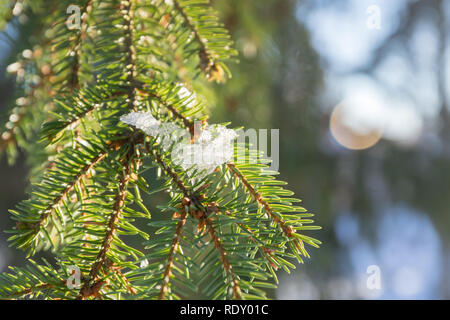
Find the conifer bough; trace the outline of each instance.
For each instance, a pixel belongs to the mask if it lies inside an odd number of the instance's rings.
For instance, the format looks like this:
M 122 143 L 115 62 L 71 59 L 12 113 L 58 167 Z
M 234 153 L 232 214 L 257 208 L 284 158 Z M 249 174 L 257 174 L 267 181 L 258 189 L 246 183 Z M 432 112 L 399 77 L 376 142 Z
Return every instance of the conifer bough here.
M 319 228 L 313 225 L 312 215 L 299 205 L 299 200 L 267 171 L 267 161 L 246 144 L 235 144 L 232 159 L 222 158 L 207 172 L 194 164 L 189 168 L 174 160 L 175 147 L 162 137 L 162 123 L 166 135 L 174 125 L 187 133 L 193 146 L 205 137 L 195 134 L 197 120 L 208 137 L 217 129 L 221 134 L 230 133 L 224 126 L 210 126 L 201 99 L 192 91 L 207 85 L 207 81 L 224 82 L 230 75 L 227 65 L 237 55 L 229 35 L 207 0 L 67 0 L 0 1 L 3 23 L 27 23 L 25 18 L 37 17 L 38 26 L 34 28 L 31 49 L 25 50 L 18 61 L 7 68 L 17 79 L 16 101 L 1 137 L 0 146 L 12 162 L 19 148 L 26 151 L 32 164 L 30 196 L 11 211 L 16 226 L 8 231 L 10 244 L 27 252 L 29 258 L 27 267 L 11 267 L 9 272 L 0 274 L 0 297 L 4 299 L 29 298 L 52 299 L 186 299 L 195 297 L 209 299 L 265 299 L 266 289 L 277 288 L 277 270 L 294 268 L 294 259 L 301 263 L 308 254 L 304 244 L 318 247 L 319 241 L 302 232 Z M 54 261 L 32 259 L 37 251 L 48 250 L 54 254 Z M 155 198 L 165 203 L 150 209 L 149 201 Z M 149 121 L 144 125 L 136 125 L 140 115 Z M 163 216 L 157 219 L 149 213 L 159 210 Z

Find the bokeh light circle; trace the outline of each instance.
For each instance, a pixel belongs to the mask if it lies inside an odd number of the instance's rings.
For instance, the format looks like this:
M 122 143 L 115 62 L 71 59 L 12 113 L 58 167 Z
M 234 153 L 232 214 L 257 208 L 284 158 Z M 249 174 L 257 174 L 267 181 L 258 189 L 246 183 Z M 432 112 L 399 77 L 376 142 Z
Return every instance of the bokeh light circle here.
M 330 131 L 333 137 L 339 144 L 348 149 L 353 150 L 362 150 L 370 148 L 377 144 L 380 140 L 383 134 L 382 129 L 369 126 L 365 126 L 361 123 L 357 124 L 360 128 L 362 124 L 363 129 L 356 129 L 355 126 L 349 123 L 347 115 L 352 111 L 351 106 L 344 101 L 336 106 L 332 112 L 330 119 Z

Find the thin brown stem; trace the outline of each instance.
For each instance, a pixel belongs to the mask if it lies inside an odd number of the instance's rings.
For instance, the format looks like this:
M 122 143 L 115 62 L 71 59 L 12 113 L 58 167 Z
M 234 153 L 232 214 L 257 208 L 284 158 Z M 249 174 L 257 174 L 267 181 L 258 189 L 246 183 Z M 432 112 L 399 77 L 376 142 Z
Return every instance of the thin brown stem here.
M 96 259 L 90 270 L 89 275 L 82 287 L 79 294 L 78 299 L 84 299 L 91 296 L 96 297 L 104 283 L 103 281 L 97 281 L 101 269 L 105 266 L 107 259 L 107 253 L 108 253 L 116 231 L 118 222 L 122 213 L 123 207 L 124 207 L 128 184 L 131 176 L 131 158 L 133 152 L 129 152 L 124 162 L 123 167 L 124 169 L 119 178 L 119 188 L 114 205 L 113 211 L 109 219 L 106 230 L 106 233 L 103 239 L 100 251 L 97 255 Z
M 69 128 L 73 129 L 77 127 L 85 117 L 86 117 L 98 108 L 96 104 L 92 104 L 85 110 L 74 118 L 66 121 L 63 127 L 61 127 L 59 132 L 63 131 Z M 128 92 L 121 91 L 117 91 L 106 97 L 102 101 L 106 102 L 110 99 L 111 99 L 125 95 L 128 95 Z
M 232 270 L 232 266 L 227 256 L 227 253 L 213 225 L 211 218 L 208 217 L 210 210 L 215 211 L 215 206 L 207 207 L 204 206 L 197 195 L 192 194 L 175 172 L 165 164 L 160 154 L 155 150 L 151 150 L 147 145 L 146 149 L 149 154 L 153 157 L 158 164 L 166 173 L 183 193 L 186 198 L 200 210 L 199 213 L 195 211 L 192 213 L 193 217 L 199 220 L 200 224 L 206 224 L 210 235 L 216 249 L 219 250 L 221 259 L 226 275 L 231 278 L 231 282 L 233 290 L 233 296 L 236 300 L 241 298 L 241 293 L 236 276 Z M 172 266 L 170 264 L 170 268 L 166 269 L 165 279 L 167 277 L 167 273 L 170 277 L 170 270 Z M 177 234 L 182 230 L 177 228 Z M 180 229 L 185 222 L 179 225 Z M 178 241 L 179 237 L 174 238 Z M 186 218 L 183 215 L 183 220 Z M 161 292 L 160 297 L 161 299 Z
M 212 79 L 219 80 L 215 78 L 220 73 L 219 68 L 214 60 L 211 56 L 209 51 L 197 29 L 183 8 L 177 0 L 173 0 L 174 5 L 175 9 L 179 12 L 185 22 L 186 26 L 192 31 L 194 38 L 198 45 L 200 49 L 199 48 L 200 67 L 202 71 L 206 74 L 208 79 Z
M 109 269 L 111 270 L 125 282 L 128 292 L 133 295 L 136 294 L 136 291 L 132 286 L 130 282 L 122 272 L 120 267 L 115 267 L 113 264 L 113 262 L 108 260 L 110 262 Z
M 180 220 L 177 225 L 175 236 L 173 240 L 172 245 L 169 252 L 168 262 L 166 268 L 163 279 L 163 284 L 162 284 L 158 299 L 163 300 L 168 290 L 171 274 L 172 276 L 172 269 L 174 262 L 174 257 L 175 253 L 178 249 L 181 239 L 182 234 L 182 230 L 186 222 L 186 212 L 183 211 L 181 214 Z
M 149 145 L 147 143 L 145 147 L 145 148 L 148 154 L 152 156 L 159 166 L 165 171 L 167 175 L 171 177 L 172 180 L 183 193 L 186 197 L 190 198 L 190 193 L 189 189 L 179 177 L 175 171 L 173 170 L 168 166 L 167 166 L 163 160 L 162 155 L 154 149 L 151 149 Z
M 244 186 L 249 192 L 253 199 L 261 205 L 264 209 L 266 213 L 270 216 L 273 221 L 279 225 L 283 232 L 288 238 L 292 238 L 295 231 L 288 225 L 281 218 L 274 214 L 273 210 L 270 205 L 255 189 L 248 181 L 247 179 L 239 170 L 234 164 L 228 163 L 227 166 L 231 172 L 235 175 L 237 179 L 241 181 Z M 300 239 L 294 238 L 296 242 Z
M 159 95 L 153 92 L 147 91 L 141 89 L 139 92 L 141 94 L 155 99 L 160 103 L 169 111 L 173 114 L 174 117 L 182 121 L 185 126 L 189 131 L 192 135 L 194 135 L 194 131 L 195 123 L 185 117 L 179 112 L 177 110 L 174 106 L 166 101 Z
M 87 173 L 107 156 L 106 151 L 102 151 L 92 159 L 89 164 L 85 165 L 74 178 L 67 186 L 58 196 L 54 198 L 50 205 L 45 209 L 44 213 L 36 224 L 36 228 L 41 226 L 44 225 L 47 219 L 54 211 L 56 207 L 60 204 L 63 199 L 69 195 L 69 194 L 80 181 L 85 177 Z
M 244 224 L 240 223 L 234 223 L 239 227 L 244 230 L 248 233 L 251 234 L 250 239 L 252 242 L 258 245 L 259 244 L 258 248 L 261 250 L 264 256 L 269 263 L 274 269 L 278 269 L 278 268 L 273 261 L 273 250 L 261 245 L 261 242 L 253 232 L 247 228 Z
M 87 31 L 87 20 L 88 14 L 92 7 L 92 0 L 88 0 L 81 10 L 81 12 L 86 13 L 81 16 L 80 29 L 76 36 L 73 46 L 71 51 L 74 53 L 74 62 L 71 68 L 71 71 L 69 77 L 69 81 L 68 83 L 70 92 L 73 92 L 74 89 L 80 89 L 80 83 L 79 76 L 81 65 L 80 61 L 81 57 L 81 51 L 82 41 L 83 37 Z
M 233 298 L 239 300 L 242 298 L 241 290 L 240 289 L 236 276 L 232 270 L 232 266 L 227 256 L 227 252 L 224 247 L 220 238 L 217 234 L 212 222 L 211 218 L 207 217 L 205 219 L 205 223 L 208 229 L 209 234 L 213 242 L 215 247 L 219 252 L 221 261 L 227 277 L 230 277 L 233 291 Z
M 25 289 L 21 291 L 16 292 L 9 294 L 8 295 L 9 298 L 13 299 L 17 297 L 21 297 L 40 291 L 49 290 L 47 289 L 51 289 L 55 286 L 53 284 L 45 283 L 47 284 L 42 284 L 38 285 Z
M 134 35 L 134 23 L 133 19 L 134 17 L 133 4 L 132 0 L 121 2 L 121 11 L 124 12 L 124 30 L 125 28 L 124 44 L 126 48 L 126 61 L 127 85 L 129 86 L 128 93 L 128 109 L 133 110 L 136 105 L 136 89 L 135 84 L 137 75 L 136 56 L 136 50 L 133 39 Z

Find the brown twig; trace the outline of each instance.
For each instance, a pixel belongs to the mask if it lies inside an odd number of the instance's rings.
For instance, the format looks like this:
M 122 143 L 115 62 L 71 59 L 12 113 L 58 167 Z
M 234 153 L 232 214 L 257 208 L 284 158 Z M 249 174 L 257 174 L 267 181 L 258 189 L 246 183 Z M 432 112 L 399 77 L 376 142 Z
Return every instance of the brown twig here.
M 79 75 L 81 64 L 80 66 L 81 47 L 82 43 L 82 39 L 87 30 L 87 14 L 92 7 L 92 0 L 88 0 L 81 10 L 81 12 L 86 12 L 86 15 L 82 14 L 80 24 L 80 31 L 78 32 L 71 51 L 74 52 L 74 64 L 72 65 L 71 72 L 69 78 L 69 88 L 71 93 L 75 89 L 79 89 L 80 87 Z
M 8 297 L 12 297 L 11 298 L 15 297 L 19 297 L 28 295 L 33 293 L 37 291 L 41 291 L 53 288 L 55 286 L 52 284 L 47 283 L 45 284 L 37 285 L 20 291 L 9 294 L 8 293 Z
M 195 40 L 198 44 L 200 49 L 199 52 L 199 56 L 200 62 L 199 67 L 206 75 L 209 80 L 215 80 L 218 82 L 222 81 L 223 75 L 224 73 L 222 69 L 215 61 L 212 57 L 208 49 L 198 31 L 194 24 L 191 21 L 189 17 L 184 10 L 177 0 L 173 0 L 174 6 L 183 18 L 187 26 L 192 31 Z
M 164 274 L 163 281 L 159 295 L 158 299 L 163 300 L 168 290 L 169 281 L 172 274 L 172 269 L 174 261 L 174 254 L 178 249 L 181 238 L 183 228 L 186 222 L 186 212 L 183 210 L 181 214 L 180 220 L 177 225 L 175 236 L 171 247 L 169 252 L 168 263 Z
M 76 116 L 76 118 L 70 119 L 69 120 L 65 122 L 64 126 L 59 129 L 60 130 L 59 132 L 66 130 L 68 128 L 74 128 L 80 124 L 83 118 L 87 116 L 93 112 L 97 108 L 96 104 L 92 104 L 89 108 L 85 110 L 81 113 Z M 107 101 L 107 100 L 122 96 L 123 95 L 128 95 L 128 93 L 123 91 L 117 91 L 102 99 L 104 100 L 102 101 Z
M 104 283 L 104 281 L 97 281 L 98 276 L 100 271 L 107 261 L 107 254 L 111 246 L 115 232 L 117 228 L 117 224 L 121 215 L 127 193 L 127 189 L 131 174 L 131 158 L 134 152 L 133 148 L 128 154 L 123 164 L 124 170 L 121 174 L 119 180 L 119 188 L 114 205 L 114 208 L 107 225 L 107 230 L 102 242 L 101 248 L 97 256 L 95 261 L 90 270 L 89 275 L 81 289 L 77 299 L 84 299 L 92 296 L 96 297 Z M 93 281 L 92 285 L 89 284 Z
M 260 245 L 258 248 L 262 251 L 265 257 L 272 267 L 276 270 L 279 268 L 276 265 L 273 261 L 273 254 L 274 250 L 265 247 Z M 241 228 L 247 232 L 251 234 L 250 239 L 253 243 L 257 244 L 261 244 L 257 237 L 252 231 L 245 227 L 245 225 L 241 223 L 234 223 L 236 224 Z
M 224 248 L 220 239 L 217 235 L 211 219 L 208 215 L 213 211 L 217 211 L 216 203 L 206 207 L 201 202 L 201 197 L 196 194 L 192 194 L 175 172 L 170 167 L 166 166 L 160 154 L 155 150 L 151 150 L 147 144 L 146 150 L 155 160 L 158 164 L 161 167 L 177 186 L 184 195 L 186 199 L 183 199 L 183 205 L 194 204 L 199 210 L 193 210 L 189 213 L 196 219 L 199 220 L 199 224 L 205 224 L 207 227 L 212 240 L 215 246 L 215 248 L 219 250 L 221 259 L 226 275 L 230 277 L 233 289 L 233 295 L 235 299 L 240 299 L 241 293 L 237 280 L 227 256 L 226 250 Z M 182 230 L 177 228 L 177 234 Z M 171 265 L 169 270 L 165 271 L 170 273 Z M 176 237 L 177 241 L 180 238 Z M 160 297 L 161 299 L 161 292 Z
M 88 173 L 92 168 L 104 159 L 107 155 L 106 151 L 102 151 L 92 159 L 89 164 L 85 165 L 78 173 L 74 178 L 71 183 L 68 184 L 65 189 L 54 198 L 44 211 L 39 220 L 35 223 L 17 222 L 17 228 L 20 229 L 29 228 L 34 229 L 38 229 L 43 226 L 46 222 L 48 217 L 53 213 L 56 207 L 60 204 L 63 199 L 69 195 L 69 194 L 74 188 Z
M 293 238 L 293 233 L 295 233 L 295 230 L 279 217 L 274 214 L 273 210 L 270 205 L 255 189 L 248 181 L 247 179 L 239 170 L 234 164 L 228 162 L 227 166 L 232 173 L 236 176 L 236 178 L 240 180 L 244 186 L 249 192 L 255 201 L 259 203 L 263 207 L 265 211 L 275 223 L 279 225 L 285 235 L 289 238 Z M 294 238 L 294 242 L 298 249 L 302 251 L 303 245 L 302 241 L 298 238 Z
M 156 99 L 160 103 L 168 110 L 177 118 L 183 122 L 183 123 L 189 131 L 191 135 L 194 135 L 195 123 L 192 121 L 183 116 L 180 112 L 178 112 L 174 106 L 170 104 L 166 101 L 159 95 L 153 92 L 142 90 L 144 89 L 138 89 L 139 93 L 146 96 Z
M 240 300 L 242 296 L 240 288 L 238 282 L 234 273 L 232 269 L 232 266 L 227 256 L 227 252 L 224 247 L 220 238 L 217 234 L 212 222 L 211 218 L 205 216 L 205 223 L 208 229 L 209 233 L 212 240 L 216 249 L 219 250 L 220 255 L 220 259 L 222 262 L 226 275 L 231 278 L 231 282 L 233 291 L 233 295 L 234 299 Z
M 129 86 L 128 91 L 128 109 L 134 109 L 136 100 L 136 88 L 134 85 L 137 76 L 136 57 L 136 49 L 134 45 L 133 38 L 134 34 L 133 11 L 133 2 L 134 1 L 130 0 L 125 2 L 121 2 L 120 7 L 121 11 L 125 12 L 124 17 L 124 25 L 125 31 L 124 42 L 126 49 L 126 59 L 127 85 Z

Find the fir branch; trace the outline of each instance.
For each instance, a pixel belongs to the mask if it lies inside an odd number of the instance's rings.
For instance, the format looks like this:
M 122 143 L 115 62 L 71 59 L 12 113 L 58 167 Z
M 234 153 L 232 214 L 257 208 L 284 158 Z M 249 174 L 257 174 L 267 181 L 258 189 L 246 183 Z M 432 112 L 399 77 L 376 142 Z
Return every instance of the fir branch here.
M 188 16 L 183 8 L 177 0 L 172 1 L 176 10 L 180 13 L 188 27 L 192 32 L 196 41 L 200 48 L 199 56 L 200 60 L 200 65 L 203 71 L 207 72 L 209 68 L 215 64 L 210 55 L 204 42 L 197 29 L 191 21 L 190 17 Z
M 52 115 L 57 119 L 46 124 L 40 136 L 51 140 L 46 149 L 55 157 L 39 183 L 32 186 L 32 196 L 11 211 L 17 224 L 10 242 L 34 254 L 36 250 L 53 248 L 58 251 L 58 263 L 62 266 L 78 266 L 83 275 L 81 288 L 69 291 L 63 283 L 67 276 L 63 268 L 56 269 L 49 265 L 28 271 L 19 268 L 11 273 L 0 274 L 0 296 L 39 297 L 54 299 L 75 298 L 82 300 L 92 298 L 106 299 L 127 298 L 132 295 L 136 298 L 176 299 L 190 296 L 188 292 L 203 293 L 209 298 L 266 298 L 266 293 L 257 287 L 270 288 L 268 279 L 277 278 L 273 269 L 281 266 L 287 270 L 296 266 L 284 259 L 307 255 L 302 242 L 315 245 L 319 242 L 294 231 L 314 229 L 303 225 L 311 222 L 307 213 L 296 215 L 289 212 L 304 212 L 302 208 L 291 204 L 298 200 L 285 197 L 293 193 L 280 187 L 271 175 L 262 177 L 262 163 L 254 166 L 237 162 L 219 166 L 208 174 L 184 169 L 171 159 L 172 149 L 167 149 L 158 137 L 147 137 L 135 130 L 130 134 L 119 121 L 125 111 L 150 111 L 157 123 L 178 124 L 191 133 L 191 141 L 195 143 L 195 119 L 207 126 L 206 115 L 196 95 L 179 82 L 181 77 L 185 82 L 203 72 L 209 80 L 224 81 L 228 70 L 225 64 L 235 53 L 230 36 L 218 19 L 208 0 L 157 0 L 150 3 L 137 0 L 77 0 L 82 13 L 80 30 L 68 32 L 64 24 L 68 0 L 58 3 L 57 10 L 42 21 L 52 39 L 52 48 L 43 47 L 43 59 L 52 66 L 52 79 L 43 79 L 50 87 L 44 99 L 59 91 L 56 109 L 46 104 L 39 111 L 46 122 Z M 150 214 L 140 195 L 141 191 L 152 193 L 159 190 L 169 191 L 170 201 L 158 207 L 164 212 L 176 213 L 165 219 L 149 222 L 149 226 L 158 228 L 151 236 L 135 227 L 135 218 L 150 219 Z M 164 181 L 159 188 L 151 191 L 139 169 L 146 155 L 151 161 L 150 168 L 157 168 Z M 145 253 L 126 244 L 121 236 L 137 236 L 144 237 Z M 197 234 L 188 227 L 197 225 Z
M 93 158 L 92 159 L 89 164 L 85 165 L 73 179 L 51 203 L 44 211 L 44 213 L 41 217 L 37 224 L 40 227 L 44 225 L 47 219 L 53 212 L 56 206 L 60 205 L 61 201 L 68 196 L 75 186 L 77 184 L 86 176 L 86 174 L 105 158 L 107 155 L 107 151 L 101 151 L 98 155 Z
M 228 162 L 227 166 L 232 173 L 238 178 L 249 192 L 255 201 L 256 201 L 263 207 L 265 211 L 272 219 L 277 225 L 279 225 L 285 235 L 289 238 L 293 238 L 293 233 L 295 233 L 295 230 L 279 217 L 274 214 L 273 210 L 270 205 L 255 189 L 248 181 L 247 179 L 239 170 L 234 164 Z M 295 245 L 297 246 L 299 250 L 304 251 L 304 246 L 302 241 L 298 238 L 294 238 Z
M 241 301 L 242 297 L 241 290 L 236 276 L 232 269 L 232 266 L 227 256 L 227 252 L 222 244 L 222 242 L 216 230 L 210 217 L 205 216 L 204 220 L 209 232 L 211 238 L 213 242 L 215 247 L 220 253 L 220 259 L 223 265 L 224 270 L 227 276 L 231 278 L 231 281 L 233 293 L 233 298 Z
M 145 149 L 147 152 L 147 154 L 151 156 L 156 162 L 166 173 L 172 180 L 178 188 L 179 190 L 183 192 L 184 196 L 192 200 L 197 204 L 199 204 L 198 200 L 195 198 L 191 198 L 191 195 L 189 189 L 185 184 L 179 177 L 177 173 L 168 166 L 163 159 L 161 153 L 160 153 L 155 149 L 157 148 L 150 148 L 149 144 L 145 144 Z
M 38 203 L 33 202 L 33 198 L 23 202 L 18 207 L 20 211 L 10 210 L 18 221 L 16 224 L 16 230 L 12 230 L 16 234 L 9 239 L 20 248 L 24 248 L 31 243 L 35 245 L 27 247 L 30 253 L 34 251 L 38 241 L 37 237 L 42 230 L 47 235 L 47 221 L 59 207 L 65 198 L 69 198 L 69 196 L 76 186 L 88 175 L 90 171 L 107 157 L 110 150 L 116 149 L 131 139 L 130 136 L 120 140 L 116 140 L 108 143 L 103 147 L 92 144 L 93 150 L 84 147 L 77 152 L 85 151 L 85 164 L 78 168 L 77 162 L 73 163 L 76 170 L 74 174 L 68 176 L 68 181 L 64 180 L 65 187 L 57 192 L 55 196 L 52 198 L 51 188 L 57 183 L 61 183 L 66 176 L 60 176 L 60 170 L 64 170 L 69 171 L 67 165 L 61 160 L 56 162 L 53 166 L 54 168 L 47 172 L 40 184 L 36 184 L 33 192 L 40 198 Z M 65 150 L 62 154 L 70 159 L 75 160 L 74 156 L 70 153 L 75 153 L 74 149 L 70 150 Z M 58 209 L 58 218 L 63 219 L 60 212 Z M 87 155 L 91 155 L 95 153 L 93 157 L 87 159 Z
M 116 267 L 112 266 L 110 268 L 115 274 L 119 276 L 126 285 L 128 291 L 131 295 L 135 295 L 137 293 L 135 289 L 133 288 L 131 283 L 127 277 L 121 272 L 120 267 Z
M 213 242 L 215 247 L 219 252 L 223 267 L 224 270 L 227 276 L 231 278 L 231 284 L 233 292 L 233 297 L 240 300 L 242 296 L 238 281 L 236 276 L 232 270 L 232 266 L 227 256 L 227 253 L 214 226 L 210 217 L 208 216 L 212 209 L 213 206 L 216 210 L 213 203 L 212 207 L 207 207 L 201 203 L 201 197 L 197 194 L 192 194 L 179 177 L 175 171 L 165 164 L 160 153 L 155 148 L 151 149 L 146 145 L 147 152 L 152 155 L 152 156 L 158 164 L 174 182 L 185 197 L 182 207 L 185 205 L 194 204 L 200 211 L 190 211 L 191 215 L 198 220 L 200 225 L 204 224 L 207 226 L 210 237 Z M 177 230 L 177 234 L 170 252 L 169 255 L 169 265 L 166 270 L 166 273 L 164 277 L 164 284 L 168 284 L 168 278 L 170 275 L 171 262 L 173 258 L 173 249 L 179 241 L 182 226 L 185 224 L 186 216 L 184 212 L 178 225 Z M 163 299 L 167 287 L 163 285 L 159 298 Z
M 44 259 L 43 258 L 44 265 L 39 265 L 30 258 L 29 263 L 26 267 L 10 267 L 11 271 L 8 273 L 0 273 L 0 299 L 12 299 L 23 298 L 31 295 L 35 298 L 45 293 L 46 297 L 51 294 L 51 298 L 56 299 L 66 298 L 71 296 L 71 292 L 63 289 L 67 289 L 66 284 L 66 275 L 61 268 L 57 270 Z
M 177 225 L 176 230 L 175 236 L 171 245 L 167 261 L 167 265 L 164 273 L 163 280 L 163 284 L 162 284 L 158 299 L 161 300 L 165 299 L 165 296 L 168 289 L 170 278 L 172 274 L 172 271 L 174 256 L 179 247 L 182 234 L 182 230 L 186 222 L 186 212 L 183 210 L 181 214 L 180 220 Z
M 84 14 L 81 15 L 79 32 L 77 34 L 74 42 L 70 51 L 74 53 L 74 57 L 72 66 L 70 72 L 68 84 L 69 86 L 69 91 L 71 92 L 75 89 L 80 89 L 79 71 L 80 73 L 80 60 L 82 53 L 81 48 L 82 44 L 82 40 L 87 30 L 87 24 L 88 14 L 92 8 L 93 0 L 87 0 L 83 7 L 79 10 Z
M 65 131 L 69 129 L 74 130 L 90 115 L 95 111 L 103 111 L 107 108 L 107 104 L 114 99 L 123 96 L 127 96 L 128 92 L 121 90 L 115 90 L 112 92 L 107 88 L 100 86 L 93 89 L 87 88 L 79 91 L 75 89 L 72 96 L 65 96 L 56 100 L 56 104 L 61 106 L 54 113 L 59 119 L 51 121 L 45 123 L 41 132 L 42 138 L 48 139 L 51 144 Z M 69 104 L 72 108 L 68 109 Z
M 232 43 L 226 30 L 217 21 L 216 15 L 209 5 L 208 1 L 201 1 L 195 2 L 183 0 L 173 0 L 173 4 L 175 9 L 181 16 L 188 29 L 191 30 L 193 37 L 198 46 L 198 56 L 200 60 L 199 67 L 209 81 L 223 82 L 226 77 L 226 71 L 229 76 L 229 72 L 222 60 L 228 59 L 237 53 L 231 49 Z M 210 31 L 214 31 L 215 38 L 209 36 Z M 216 45 L 216 41 L 223 41 L 220 45 Z
M 46 284 L 42 284 L 38 285 L 25 289 L 21 291 L 15 292 L 7 295 L 5 298 L 9 299 L 12 298 L 22 297 L 38 292 L 46 290 L 51 289 L 55 286 L 54 285 L 49 283 L 44 283 Z
M 248 181 L 247 179 L 233 163 L 227 163 L 228 169 L 240 180 L 256 202 L 260 203 L 270 217 L 281 229 L 288 239 L 292 239 L 295 246 L 300 252 L 308 256 L 302 240 L 293 236 L 294 230 L 291 226 L 287 225 L 285 221 L 275 214 L 269 203 L 265 200 L 263 198 Z M 194 122 L 188 119 L 181 114 L 172 106 L 166 102 L 159 96 L 155 93 L 146 93 L 152 97 L 157 98 L 159 102 L 163 104 L 175 117 L 182 120 L 184 124 L 189 130 L 192 136 L 194 135 Z M 198 203 L 198 198 L 190 196 L 189 192 L 173 170 L 167 167 L 164 162 L 158 154 L 154 154 L 155 158 L 159 165 L 164 169 L 183 192 L 185 196 Z M 276 269 L 277 267 L 274 263 L 272 249 L 260 247 L 260 249 L 270 265 Z M 251 231 L 241 224 L 237 224 L 247 232 L 251 234 Z M 253 234 L 250 239 L 256 243 L 257 236 Z
M 242 223 L 235 222 L 235 226 L 236 225 L 250 235 L 250 240 L 256 245 L 257 245 L 259 250 L 261 251 L 265 258 L 272 268 L 277 269 L 279 268 L 274 264 L 273 259 L 273 249 L 267 248 L 263 245 L 265 243 L 259 239 L 256 234 L 250 230 Z
M 188 119 L 181 114 L 174 105 L 170 103 L 155 91 L 154 91 L 144 88 L 139 90 L 139 93 L 143 96 L 145 96 L 156 99 L 159 103 L 163 105 L 174 117 L 182 121 L 185 126 L 193 136 L 194 132 L 194 122 Z
M 133 149 L 127 154 L 127 158 L 124 160 L 123 167 L 123 171 L 119 179 L 119 188 L 114 205 L 113 210 L 107 225 L 106 233 L 103 239 L 101 247 L 96 259 L 90 270 L 88 278 L 85 281 L 79 293 L 78 299 L 84 299 L 91 296 L 97 296 L 104 283 L 103 281 L 97 281 L 97 279 L 101 270 L 106 264 L 107 258 L 107 254 L 110 248 L 124 206 L 126 197 L 128 184 L 130 180 L 132 164 L 131 159 L 135 150 Z
M 230 170 L 243 184 L 252 196 L 254 199 L 256 201 L 262 205 L 266 211 L 273 219 L 277 224 L 279 224 L 282 229 L 285 233 L 289 238 L 292 231 L 288 230 L 288 229 L 284 222 L 274 215 L 270 206 L 254 188 L 248 181 L 244 175 L 238 170 L 234 164 L 228 163 L 227 166 Z
M 126 56 L 125 60 L 126 62 L 127 84 L 129 86 L 128 93 L 128 109 L 133 109 L 136 105 L 136 87 L 134 86 L 137 75 L 136 56 L 136 50 L 133 39 L 134 35 L 134 17 L 133 0 L 128 0 L 126 1 L 121 1 L 120 9 L 124 13 L 123 17 L 124 21 L 125 37 L 124 43 L 126 50 Z

